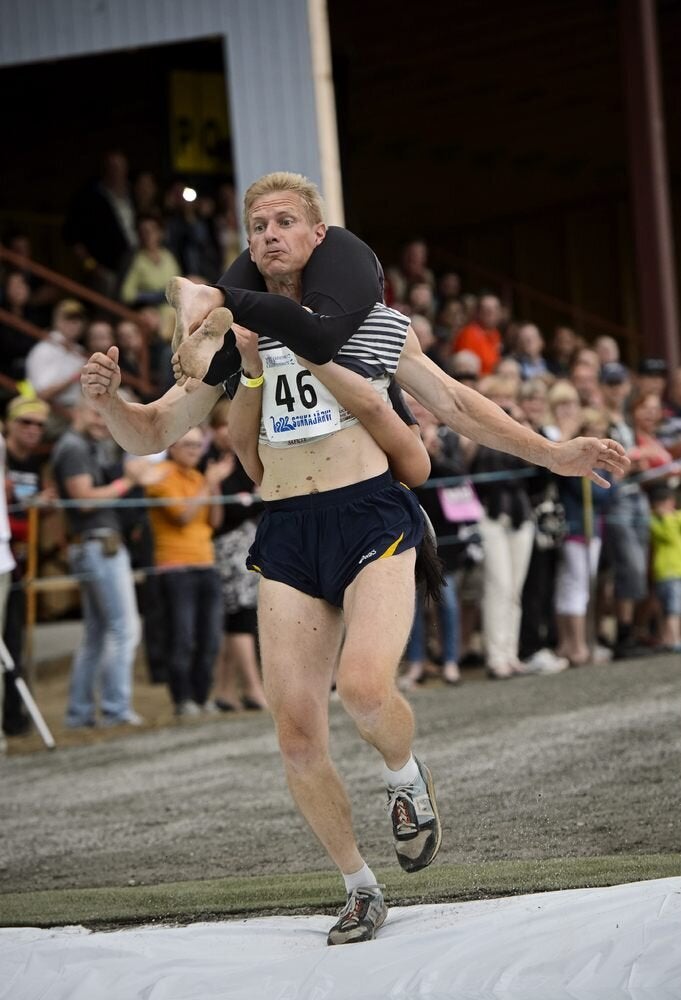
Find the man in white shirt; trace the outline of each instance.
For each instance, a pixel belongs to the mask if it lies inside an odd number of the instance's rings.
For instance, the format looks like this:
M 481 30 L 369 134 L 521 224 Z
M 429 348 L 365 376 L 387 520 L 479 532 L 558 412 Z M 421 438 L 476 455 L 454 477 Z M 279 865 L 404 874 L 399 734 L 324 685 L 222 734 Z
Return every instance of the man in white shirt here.
M 72 408 L 77 404 L 81 394 L 79 382 L 80 375 L 86 356 L 78 344 L 82 335 L 86 316 L 84 307 L 76 299 L 66 299 L 56 304 L 53 315 L 53 329 L 47 338 L 37 343 L 29 352 L 26 359 L 26 377 L 40 398 L 63 407 Z

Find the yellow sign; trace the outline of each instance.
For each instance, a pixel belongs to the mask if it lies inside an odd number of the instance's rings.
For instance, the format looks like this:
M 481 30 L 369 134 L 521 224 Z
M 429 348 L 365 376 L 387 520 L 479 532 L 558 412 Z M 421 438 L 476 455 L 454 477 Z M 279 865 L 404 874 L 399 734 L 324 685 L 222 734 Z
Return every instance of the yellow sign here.
M 224 78 L 221 73 L 204 73 L 181 71 L 173 71 L 170 81 L 170 121 L 171 155 L 173 169 L 179 173 L 223 173 L 228 171 L 231 162 L 230 143 L 230 132 Z

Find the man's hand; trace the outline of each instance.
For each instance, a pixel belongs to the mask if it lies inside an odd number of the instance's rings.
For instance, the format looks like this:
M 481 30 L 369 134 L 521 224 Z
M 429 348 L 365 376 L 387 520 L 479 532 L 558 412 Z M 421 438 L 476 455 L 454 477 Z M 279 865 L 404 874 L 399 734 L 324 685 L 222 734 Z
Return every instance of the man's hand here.
M 80 377 L 82 392 L 86 398 L 96 403 L 105 403 L 106 399 L 114 396 L 121 384 L 121 372 L 118 362 L 120 349 L 116 346 L 111 346 L 105 355 L 100 352 L 93 354 L 83 368 Z
M 629 469 L 630 462 L 622 445 L 611 439 L 603 439 L 579 437 L 556 445 L 554 455 L 548 467 L 552 472 L 566 476 L 585 476 L 601 487 L 609 488 L 610 483 L 596 472 L 596 468 L 605 470 L 616 476 L 621 476 Z

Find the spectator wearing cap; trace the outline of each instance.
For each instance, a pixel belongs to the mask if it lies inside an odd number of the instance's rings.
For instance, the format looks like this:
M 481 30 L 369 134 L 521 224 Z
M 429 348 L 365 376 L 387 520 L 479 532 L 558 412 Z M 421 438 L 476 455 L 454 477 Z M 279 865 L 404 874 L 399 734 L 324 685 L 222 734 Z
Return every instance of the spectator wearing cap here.
M 663 358 L 651 357 L 645 357 L 638 363 L 635 391 L 637 397 L 651 393 L 663 398 L 668 374 L 668 364 Z
M 26 377 L 39 397 L 49 402 L 70 409 L 76 405 L 81 395 L 79 382 L 81 370 L 87 356 L 78 344 L 82 335 L 86 316 L 84 306 L 76 299 L 64 299 L 56 305 L 53 314 L 53 328 L 46 339 L 40 341 L 30 351 L 26 359 Z
M 637 469 L 632 465 L 628 474 L 620 480 L 617 491 L 611 499 L 604 531 L 604 555 L 613 572 L 614 582 L 615 612 L 617 627 L 614 654 L 617 660 L 642 655 L 645 650 L 635 641 L 633 630 L 636 606 L 646 598 L 648 593 L 649 507 L 647 496 L 637 480 Z M 635 453 L 636 443 L 634 431 L 627 419 L 625 408 L 631 389 L 631 381 L 628 369 L 617 361 L 602 365 L 600 376 L 601 393 L 608 418 L 607 435 L 622 444 L 628 455 Z
M 681 510 L 677 510 L 673 491 L 668 486 L 656 486 L 651 492 L 652 514 L 650 524 L 652 555 L 652 575 L 657 595 L 664 615 L 662 635 L 663 647 L 672 652 L 681 653 Z
M 479 301 L 475 320 L 464 326 L 457 335 L 454 341 L 454 353 L 464 350 L 470 350 L 481 358 L 481 375 L 487 375 L 493 373 L 501 357 L 502 339 L 501 334 L 498 328 L 501 318 L 501 304 L 497 295 L 482 295 Z
M 15 562 L 13 581 L 16 586 L 11 589 L 7 603 L 4 641 L 15 663 L 15 672 L 5 674 L 5 699 L 2 725 L 6 735 L 16 735 L 26 731 L 29 723 L 14 682 L 15 676 L 21 676 L 23 636 L 25 617 L 25 592 L 20 584 L 26 574 L 28 559 L 28 518 L 25 504 L 52 498 L 54 491 L 48 487 L 45 472 L 45 457 L 38 454 L 49 413 L 49 405 L 36 397 L 19 396 L 11 400 L 6 410 L 6 466 L 5 485 L 9 507 L 9 522 L 11 533 L 11 547 Z

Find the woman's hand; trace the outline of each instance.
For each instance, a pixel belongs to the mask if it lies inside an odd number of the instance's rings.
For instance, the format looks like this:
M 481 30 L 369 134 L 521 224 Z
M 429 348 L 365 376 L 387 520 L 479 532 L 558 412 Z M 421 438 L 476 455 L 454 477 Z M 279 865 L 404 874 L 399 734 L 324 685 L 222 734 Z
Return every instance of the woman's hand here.
M 235 337 L 237 348 L 241 356 L 243 370 L 252 378 L 258 378 L 263 372 L 262 363 L 258 350 L 258 335 L 252 331 L 233 322 L 232 327 Z

